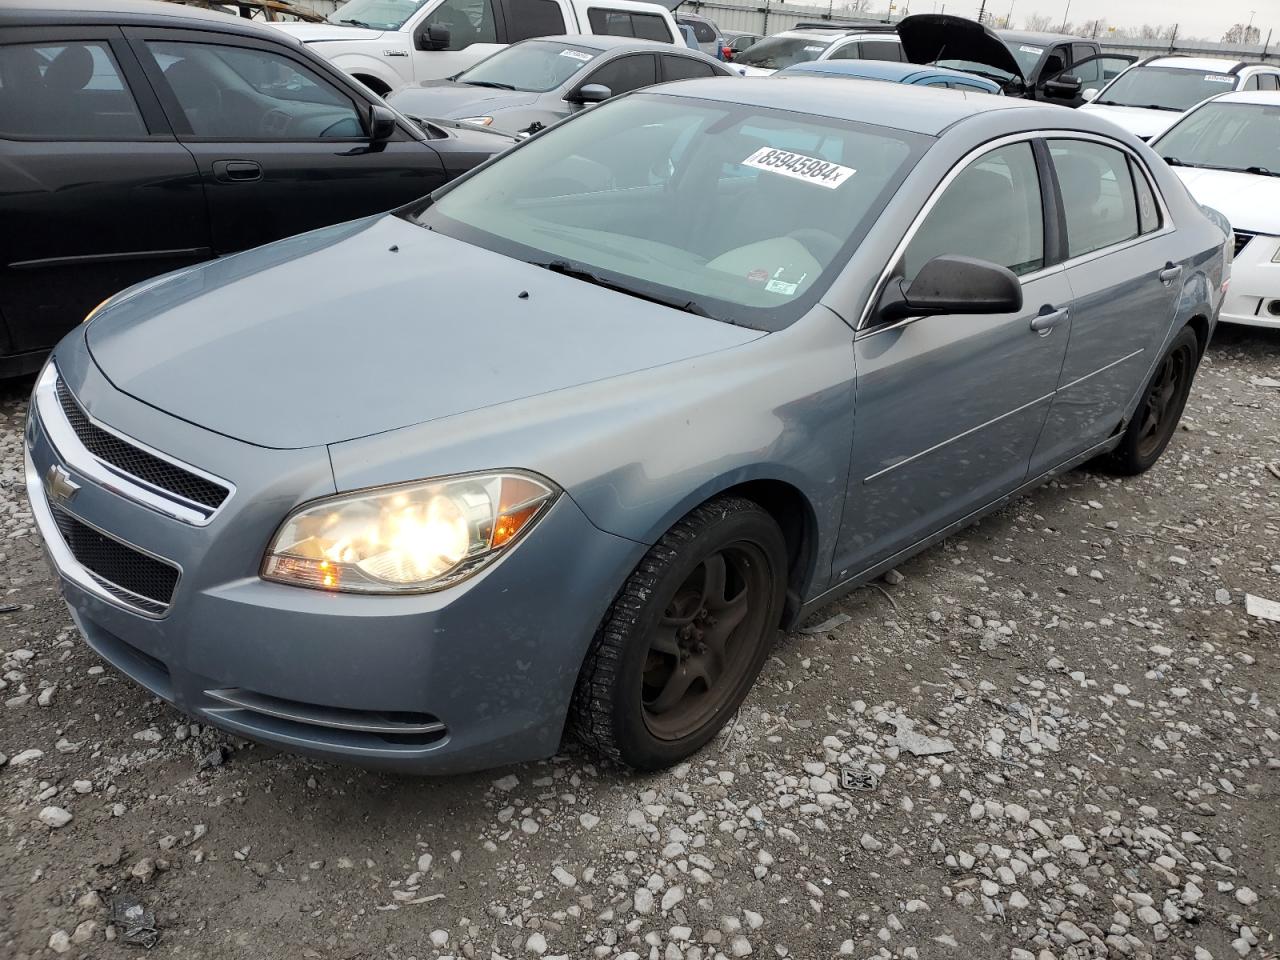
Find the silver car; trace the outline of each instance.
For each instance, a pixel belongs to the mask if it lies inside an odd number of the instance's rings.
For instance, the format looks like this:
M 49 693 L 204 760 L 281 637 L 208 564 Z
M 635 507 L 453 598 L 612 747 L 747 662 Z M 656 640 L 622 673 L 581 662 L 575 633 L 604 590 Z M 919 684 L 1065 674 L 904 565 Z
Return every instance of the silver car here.
M 387 100 L 410 117 L 460 120 L 512 134 L 531 134 L 595 103 L 659 82 L 708 77 L 738 77 L 729 67 L 700 52 L 660 42 L 613 36 L 563 36 L 528 40 L 506 47 L 455 77 L 406 86 Z
M 779 631 L 1049 477 L 1089 460 L 1126 475 L 1152 467 L 1170 441 L 1221 306 L 1228 262 L 1225 222 L 1197 206 L 1168 167 L 1138 140 L 1084 114 L 1017 101 L 878 83 L 851 97 L 854 80 L 686 81 L 631 94 L 548 129 L 406 209 L 304 235 L 152 280 L 112 298 L 60 344 L 37 382 L 25 439 L 30 504 L 76 623 L 88 643 L 123 673 L 202 722 L 288 749 L 408 772 L 446 772 L 550 756 L 568 729 L 604 756 L 647 770 L 670 764 L 703 747 L 742 704 Z

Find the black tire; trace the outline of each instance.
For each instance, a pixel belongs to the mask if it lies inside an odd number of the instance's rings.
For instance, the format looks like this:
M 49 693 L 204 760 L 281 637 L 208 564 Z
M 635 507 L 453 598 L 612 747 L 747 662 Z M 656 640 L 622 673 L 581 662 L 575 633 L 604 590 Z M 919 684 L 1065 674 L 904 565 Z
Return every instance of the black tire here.
M 355 78 L 361 82 L 373 92 L 380 97 L 386 97 L 390 92 L 390 87 L 380 80 L 374 77 L 366 75 L 354 75 Z
M 1170 442 L 1183 412 L 1200 358 L 1199 342 L 1193 328 L 1183 327 L 1143 388 L 1142 398 L 1116 449 L 1101 459 L 1100 464 L 1111 473 L 1128 476 L 1143 473 L 1156 463 Z
M 662 769 L 688 757 L 712 739 L 743 702 L 767 657 L 781 620 L 786 584 L 787 554 L 785 541 L 774 519 L 752 500 L 722 496 L 689 512 L 650 549 L 627 580 L 599 627 L 582 665 L 570 709 L 569 723 L 576 737 L 599 754 L 639 770 Z

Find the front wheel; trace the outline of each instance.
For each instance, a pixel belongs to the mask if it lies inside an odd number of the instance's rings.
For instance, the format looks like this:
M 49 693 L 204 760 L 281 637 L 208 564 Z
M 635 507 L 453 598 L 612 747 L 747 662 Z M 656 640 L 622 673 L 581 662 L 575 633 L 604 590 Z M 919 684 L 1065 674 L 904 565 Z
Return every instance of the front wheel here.
M 1199 361 L 1199 342 L 1193 329 L 1187 327 L 1182 329 L 1158 365 L 1152 377 L 1144 389 L 1143 397 L 1117 448 L 1103 459 L 1103 466 L 1120 475 L 1136 475 L 1146 471 L 1157 462 L 1170 441 L 1183 412 Z
M 640 770 L 660 769 L 684 759 L 712 739 L 745 699 L 768 653 L 780 621 L 786 584 L 786 544 L 774 519 L 753 501 L 725 496 L 698 507 L 680 521 L 653 546 L 623 586 L 591 644 L 580 673 L 571 708 L 570 722 L 578 738 L 601 754 Z

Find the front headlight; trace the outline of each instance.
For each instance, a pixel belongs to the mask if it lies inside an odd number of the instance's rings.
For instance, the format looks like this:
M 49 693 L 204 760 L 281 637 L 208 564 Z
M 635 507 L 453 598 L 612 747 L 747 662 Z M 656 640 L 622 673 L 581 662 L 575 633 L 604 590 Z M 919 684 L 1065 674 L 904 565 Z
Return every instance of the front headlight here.
M 459 122 L 468 123 L 483 126 L 490 126 L 493 121 L 493 116 L 477 116 L 473 117 L 459 118 Z
M 262 570 L 263 579 L 304 587 L 343 592 L 394 594 L 428 592 L 443 589 L 478 571 L 516 543 L 546 511 L 560 491 L 549 480 L 521 472 L 507 471 L 414 482 L 341 495 L 306 505 L 289 516 L 271 542 Z

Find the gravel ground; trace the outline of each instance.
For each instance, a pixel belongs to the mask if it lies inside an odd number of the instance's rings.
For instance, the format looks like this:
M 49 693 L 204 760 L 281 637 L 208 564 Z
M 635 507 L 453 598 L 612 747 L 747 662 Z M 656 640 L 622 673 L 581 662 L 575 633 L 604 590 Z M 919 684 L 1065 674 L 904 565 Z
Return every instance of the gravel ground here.
M 0 557 L 3 573 L 0 700 L 0 957 L 114 957 L 143 953 L 128 941 L 158 937 L 153 956 L 232 958 L 610 957 L 699 960 L 723 957 L 1080 958 L 1092 957 L 1267 958 L 1280 952 L 1280 625 L 1245 616 L 1244 593 L 1280 599 L 1280 447 L 1280 390 L 1251 382 L 1280 375 L 1280 333 L 1226 328 L 1209 351 L 1181 430 L 1162 462 L 1145 477 L 1121 482 L 1081 470 L 1027 497 L 817 616 L 816 622 L 782 640 L 733 728 L 681 768 L 642 778 L 596 763 L 573 747 L 547 762 L 439 781 L 388 777 L 288 756 L 198 727 L 102 665 L 78 639 L 43 565 L 21 487 L 20 435 L 28 384 L 0 385 Z

